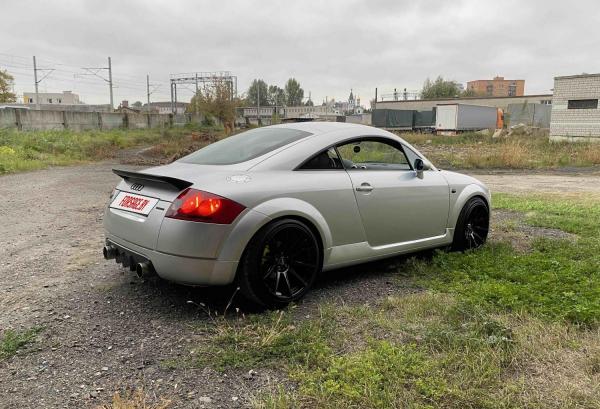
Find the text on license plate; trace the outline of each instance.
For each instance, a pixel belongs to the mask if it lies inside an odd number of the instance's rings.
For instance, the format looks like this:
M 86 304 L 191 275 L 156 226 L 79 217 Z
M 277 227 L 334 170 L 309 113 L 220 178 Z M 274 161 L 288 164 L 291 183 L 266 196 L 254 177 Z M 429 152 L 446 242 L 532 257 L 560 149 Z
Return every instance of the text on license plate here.
M 120 192 L 111 203 L 110 207 L 113 208 L 129 211 L 141 214 L 148 215 L 149 213 L 159 201 L 158 199 L 134 194 L 126 192 Z

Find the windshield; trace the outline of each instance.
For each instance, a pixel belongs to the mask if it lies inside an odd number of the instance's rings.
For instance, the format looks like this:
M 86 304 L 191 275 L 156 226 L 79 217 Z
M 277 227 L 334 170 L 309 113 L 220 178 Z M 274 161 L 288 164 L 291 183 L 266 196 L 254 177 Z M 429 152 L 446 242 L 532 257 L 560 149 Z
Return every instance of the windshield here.
M 191 154 L 180 159 L 181 162 L 205 165 L 229 165 L 244 162 L 253 159 L 291 143 L 311 135 L 311 133 L 300 130 L 285 128 L 258 128 L 235 135 L 209 145 Z

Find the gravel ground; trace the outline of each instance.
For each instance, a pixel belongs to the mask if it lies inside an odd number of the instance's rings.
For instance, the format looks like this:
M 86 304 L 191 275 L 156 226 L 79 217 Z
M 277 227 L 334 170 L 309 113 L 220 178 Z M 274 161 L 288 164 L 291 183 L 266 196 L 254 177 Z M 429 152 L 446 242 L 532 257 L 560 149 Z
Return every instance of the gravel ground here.
M 208 317 L 196 304 L 204 303 L 214 309 L 223 311 L 233 292 L 233 288 L 197 289 L 179 286 L 159 281 L 141 281 L 115 264 L 102 259 L 100 249 L 103 243 L 102 215 L 108 196 L 119 179 L 110 172 L 115 163 L 107 163 L 46 170 L 0 177 L 0 317 L 0 332 L 9 329 L 43 328 L 35 344 L 0 364 L 0 408 L 70 408 L 93 407 L 109 401 L 115 390 L 143 387 L 151 400 L 164 396 L 172 400 L 176 407 L 247 407 L 253 395 L 263 387 L 283 381 L 281 374 L 259 370 L 254 377 L 242 372 L 218 373 L 210 369 L 167 369 L 160 365 L 160 360 L 184 356 L 194 340 L 194 326 Z M 307 314 L 324 300 L 340 303 L 366 303 L 375 296 L 416 290 L 410 286 L 402 287 L 392 273 L 398 262 L 391 260 L 328 273 L 296 310 L 298 314 Z M 554 191 L 578 193 L 583 190 L 600 193 L 597 174 L 521 174 L 478 175 L 495 191 Z

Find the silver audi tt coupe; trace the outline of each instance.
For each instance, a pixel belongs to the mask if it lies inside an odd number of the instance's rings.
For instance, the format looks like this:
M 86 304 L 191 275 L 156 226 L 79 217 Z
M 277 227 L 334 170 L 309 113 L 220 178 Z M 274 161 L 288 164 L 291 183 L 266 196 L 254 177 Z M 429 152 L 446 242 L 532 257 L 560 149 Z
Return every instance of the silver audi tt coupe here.
M 442 247 L 463 251 L 481 246 L 487 238 L 490 213 L 490 193 L 484 184 L 471 177 L 435 168 L 423 155 L 397 135 L 372 127 L 346 123 L 306 122 L 257 128 L 223 139 L 170 164 L 138 172 L 113 170 L 122 180 L 112 194 L 104 216 L 106 233 L 105 258 L 114 259 L 140 276 L 156 274 L 162 278 L 184 284 L 204 286 L 235 283 L 248 299 L 263 306 L 278 307 L 300 298 L 310 289 L 318 274 L 323 271 L 426 249 Z

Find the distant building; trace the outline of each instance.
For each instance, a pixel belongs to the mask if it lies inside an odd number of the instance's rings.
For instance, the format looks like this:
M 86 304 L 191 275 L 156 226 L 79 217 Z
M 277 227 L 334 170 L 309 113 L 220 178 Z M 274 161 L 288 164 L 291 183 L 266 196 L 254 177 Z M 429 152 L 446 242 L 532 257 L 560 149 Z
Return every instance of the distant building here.
M 70 105 L 74 105 L 81 104 L 79 99 L 79 95 L 71 92 L 73 91 L 64 91 L 61 93 L 38 93 L 39 99 L 39 104 L 47 104 Z M 35 92 L 25 92 L 23 96 L 24 104 L 26 105 L 37 104 Z
M 476 95 L 487 96 L 501 97 L 505 96 L 508 97 L 523 96 L 524 94 L 525 80 L 506 80 L 502 77 L 497 76 L 490 80 L 476 80 L 467 82 L 467 89 L 470 91 L 474 91 Z
M 311 118 L 309 117 L 317 118 L 334 115 L 335 116 L 344 114 L 338 107 L 328 104 L 324 105 L 310 106 L 298 106 L 284 107 L 284 117 L 287 118 Z
M 165 114 L 169 114 L 173 112 L 172 106 L 170 101 L 165 102 L 151 102 L 148 108 L 148 104 L 144 104 L 142 110 L 145 111 L 149 111 L 153 113 Z M 175 114 L 183 114 L 186 110 L 189 103 L 181 102 L 177 102 L 175 108 Z
M 128 101 L 124 99 L 116 110 L 117 112 L 124 113 L 140 113 L 141 109 L 133 106 L 130 106 Z
M 360 115 L 364 112 L 364 108 L 361 106 L 360 101 L 360 97 L 358 96 L 355 97 L 353 94 L 352 89 L 351 90 L 348 101 L 348 108 L 346 112 L 351 115 L 353 114 Z
M 550 140 L 585 141 L 600 141 L 600 111 L 598 103 L 600 96 L 600 73 L 598 74 L 589 74 L 555 77 L 554 82 L 554 94 L 552 104 L 550 131 Z
M 553 98 L 553 94 L 539 94 L 535 95 L 527 95 L 511 97 L 507 96 L 501 97 L 490 97 L 486 96 L 478 97 L 444 98 L 425 100 L 409 100 L 387 101 L 378 101 L 376 104 L 376 109 L 418 110 L 429 110 L 441 103 L 459 103 L 484 106 L 490 106 L 503 109 L 506 112 L 509 104 L 537 104 L 552 105 Z

